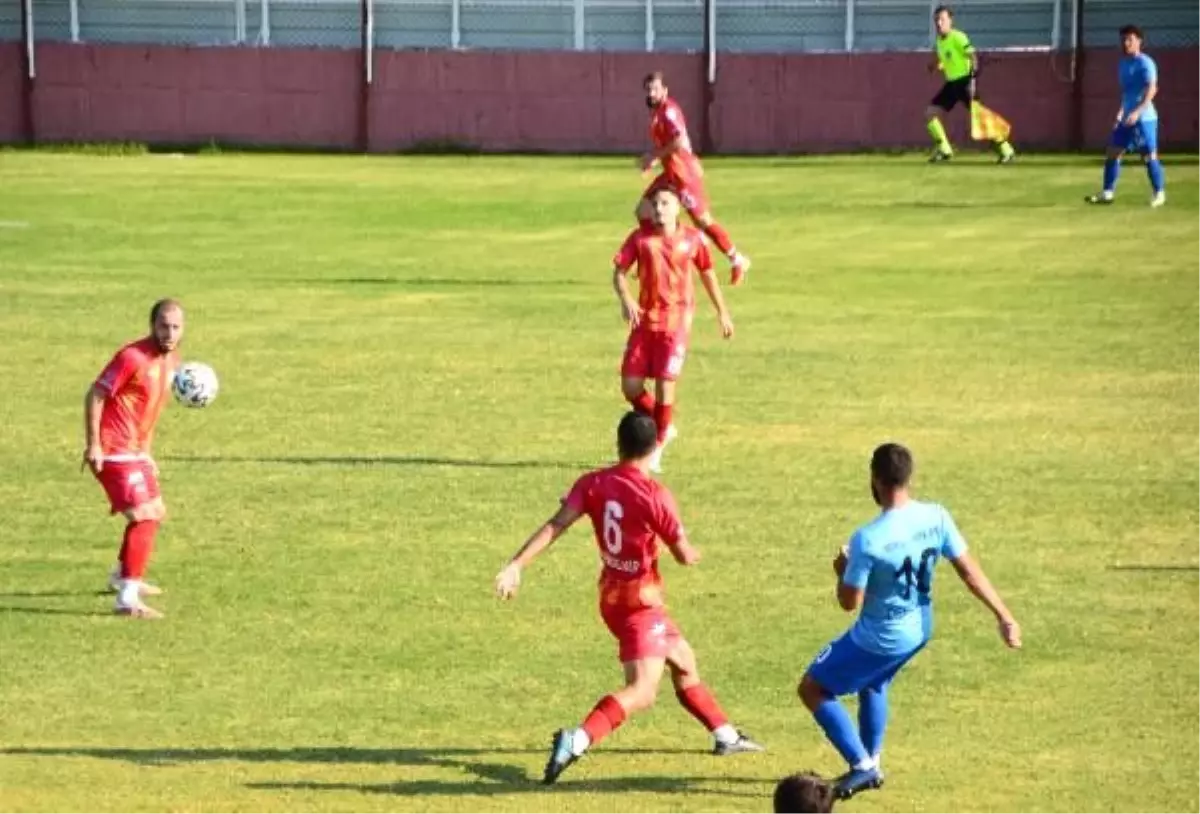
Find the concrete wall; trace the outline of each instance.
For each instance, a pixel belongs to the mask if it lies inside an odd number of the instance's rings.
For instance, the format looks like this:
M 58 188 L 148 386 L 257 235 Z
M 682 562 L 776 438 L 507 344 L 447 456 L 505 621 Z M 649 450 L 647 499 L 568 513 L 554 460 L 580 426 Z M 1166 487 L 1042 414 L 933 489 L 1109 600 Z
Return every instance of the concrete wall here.
M 647 133 L 639 80 L 649 69 L 664 69 L 698 139 L 703 115 L 703 60 L 697 55 L 636 53 L 377 51 L 374 83 L 362 109 L 360 54 L 356 51 L 328 49 L 203 48 L 135 45 L 77 45 L 50 43 L 37 47 L 38 76 L 32 100 L 35 135 L 41 141 L 128 140 L 179 143 L 225 143 L 357 148 L 364 113 L 370 150 L 394 151 L 428 140 L 461 142 L 492 151 L 635 152 L 645 147 Z M 737 153 L 813 151 L 922 145 L 927 141 L 921 113 L 939 83 L 926 72 L 927 56 L 917 53 L 852 54 L 720 55 L 717 94 L 709 113 L 715 152 Z M 1072 103 L 1068 55 L 1000 53 L 987 56 L 980 87 L 983 99 L 1013 122 L 1019 147 L 1062 148 L 1069 146 Z M 1196 148 L 1198 137 L 1198 51 L 1193 48 L 1156 51 L 1162 83 L 1159 101 L 1163 143 Z M 1088 145 L 1103 145 L 1117 107 L 1115 51 L 1090 52 L 1084 77 L 1084 115 Z M 19 44 L 0 42 L 0 139 L 11 141 L 19 136 L 21 85 Z M 950 130 L 961 141 L 966 116 L 956 115 Z

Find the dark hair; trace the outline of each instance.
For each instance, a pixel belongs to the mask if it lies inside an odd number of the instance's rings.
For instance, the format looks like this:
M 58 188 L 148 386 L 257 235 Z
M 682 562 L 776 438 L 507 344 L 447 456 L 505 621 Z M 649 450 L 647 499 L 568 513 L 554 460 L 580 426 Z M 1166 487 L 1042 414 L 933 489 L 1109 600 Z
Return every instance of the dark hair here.
M 871 472 L 873 479 L 886 489 L 898 489 L 907 485 L 911 477 L 914 466 L 912 454 L 907 448 L 900 444 L 894 443 L 885 443 L 875 449 L 871 461 Z
M 652 417 L 635 411 L 630 411 L 623 416 L 618 426 L 618 450 L 621 460 L 633 460 L 645 457 L 653 451 L 657 443 L 657 425 Z
M 936 7 L 933 12 L 933 17 L 937 17 L 940 13 L 945 12 L 953 20 L 954 14 L 951 7 L 943 4 Z
M 1143 32 L 1138 26 L 1131 24 L 1123 26 L 1120 30 L 1120 36 L 1123 40 L 1127 36 L 1132 35 L 1137 37 L 1139 41 L 1144 41 L 1145 39 Z
M 788 776 L 779 781 L 774 792 L 774 811 L 778 814 L 804 814 L 808 812 L 832 812 L 835 794 L 833 787 L 829 782 L 809 770 Z
M 660 70 L 655 70 L 645 75 L 642 85 L 644 86 L 654 81 L 658 81 L 665 86 L 667 84 L 664 73 Z
M 182 311 L 182 306 L 180 302 L 173 298 L 165 298 L 159 300 L 153 304 L 150 313 L 150 324 L 154 325 L 163 312 L 169 310 L 177 309 Z

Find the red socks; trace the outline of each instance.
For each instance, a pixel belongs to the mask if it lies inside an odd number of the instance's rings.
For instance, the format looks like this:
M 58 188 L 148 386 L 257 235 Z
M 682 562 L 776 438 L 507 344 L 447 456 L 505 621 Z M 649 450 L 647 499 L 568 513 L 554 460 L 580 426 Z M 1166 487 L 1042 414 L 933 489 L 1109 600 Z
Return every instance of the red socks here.
M 121 578 L 141 580 L 145 573 L 153 548 L 155 536 L 159 525 L 154 519 L 128 523 L 124 533 L 123 544 L 120 552 Z
M 647 391 L 643 390 L 641 394 L 636 398 L 630 401 L 633 408 L 637 411 L 646 415 L 654 416 L 655 410 L 655 399 L 653 395 Z
M 714 221 L 714 222 L 704 228 L 705 233 L 718 247 L 724 254 L 729 255 L 734 249 L 734 245 L 730 237 L 723 227 Z
M 695 718 L 711 732 L 728 723 L 728 719 L 715 698 L 704 684 L 700 683 L 676 692 L 676 696 L 682 706 Z
M 610 694 L 601 699 L 587 716 L 582 725 L 582 729 L 587 733 L 591 745 L 594 745 L 619 727 L 626 720 L 626 712 L 617 700 Z
M 673 410 L 673 405 L 658 403 L 654 405 L 653 414 L 658 430 L 658 441 L 661 445 L 666 436 L 667 430 L 671 423 Z

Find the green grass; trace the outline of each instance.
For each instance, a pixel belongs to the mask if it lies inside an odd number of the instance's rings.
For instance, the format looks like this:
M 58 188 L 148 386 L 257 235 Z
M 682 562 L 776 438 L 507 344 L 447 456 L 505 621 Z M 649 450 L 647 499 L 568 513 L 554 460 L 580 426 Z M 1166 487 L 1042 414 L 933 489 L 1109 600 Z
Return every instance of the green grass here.
M 800 767 L 835 773 L 839 762 L 793 694 L 810 656 L 848 624 L 833 600 L 829 559 L 854 526 L 872 516 L 864 467 L 875 443 L 898 438 L 916 450 L 919 494 L 946 503 L 1025 628 L 1025 650 L 1005 652 L 986 614 L 944 568 L 937 585 L 938 635 L 895 685 L 884 791 L 855 799 L 846 810 L 1197 810 L 1198 800 L 1197 488 L 1197 170 L 1194 158 L 1168 165 L 1170 204 L 1151 212 L 1143 172 L 1128 165 L 1118 206 L 1095 211 L 1080 201 L 1100 180 L 1096 159 L 1030 158 L 1003 170 L 973 159 L 927 168 L 918 156 L 709 161 L 715 210 L 756 263 L 748 287 L 727 291 L 739 334 L 723 344 L 705 303 L 680 391 L 680 440 L 668 451 L 666 476 L 705 560 L 689 572 L 665 565 L 672 610 L 699 653 L 702 672 L 730 713 L 771 751 L 721 762 L 704 754 L 709 741 L 668 692 L 546 791 L 537 784 L 551 730 L 574 723 L 620 679 L 613 645 L 595 613 L 595 555 L 589 532 L 577 528 L 528 573 L 519 601 L 503 607 L 490 596 L 492 576 L 582 469 L 607 460 L 621 403 L 615 374 L 625 335 L 609 286 L 609 258 L 627 231 L 640 180 L 625 159 L 88 156 L 9 152 L 0 156 L 0 709 L 0 810 L 389 810 L 768 811 L 774 779 Z M 189 308 L 185 356 L 215 365 L 223 392 L 206 411 L 168 410 L 156 442 L 170 511 L 150 574 L 168 588 L 159 625 L 111 618 L 101 588 L 122 524 L 106 517 L 101 489 L 79 470 L 82 393 L 115 348 L 141 332 L 150 302 L 171 293 Z

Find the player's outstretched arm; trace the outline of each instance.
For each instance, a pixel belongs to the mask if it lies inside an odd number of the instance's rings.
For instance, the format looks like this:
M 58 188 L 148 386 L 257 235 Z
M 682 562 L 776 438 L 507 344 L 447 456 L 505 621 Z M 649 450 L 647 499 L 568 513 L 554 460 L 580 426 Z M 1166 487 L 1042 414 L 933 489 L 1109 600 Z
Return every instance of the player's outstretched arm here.
M 93 472 L 98 474 L 103 469 L 103 452 L 99 442 L 102 408 L 107 395 L 93 384 L 86 392 L 84 402 L 85 432 L 85 449 L 83 457 L 83 464 L 89 467 Z
M 495 579 L 495 589 L 501 599 L 512 599 L 519 589 L 521 572 L 526 567 L 566 531 L 581 515 L 578 511 L 564 504 L 557 513 L 532 534 Z
M 716 310 L 723 338 L 730 339 L 734 334 L 734 325 L 713 269 L 709 268 L 700 270 L 701 282 Z
M 627 270 L 614 265 L 613 274 L 613 287 L 619 301 L 621 308 L 622 319 L 629 324 L 631 329 L 639 327 L 640 315 L 638 305 L 632 296 L 626 276 Z
M 971 592 L 977 598 L 991 611 L 997 620 L 1001 637 L 1009 648 L 1020 648 L 1022 643 L 1020 627 L 982 569 L 969 553 L 965 552 L 956 558 L 950 560 L 960 578 Z

